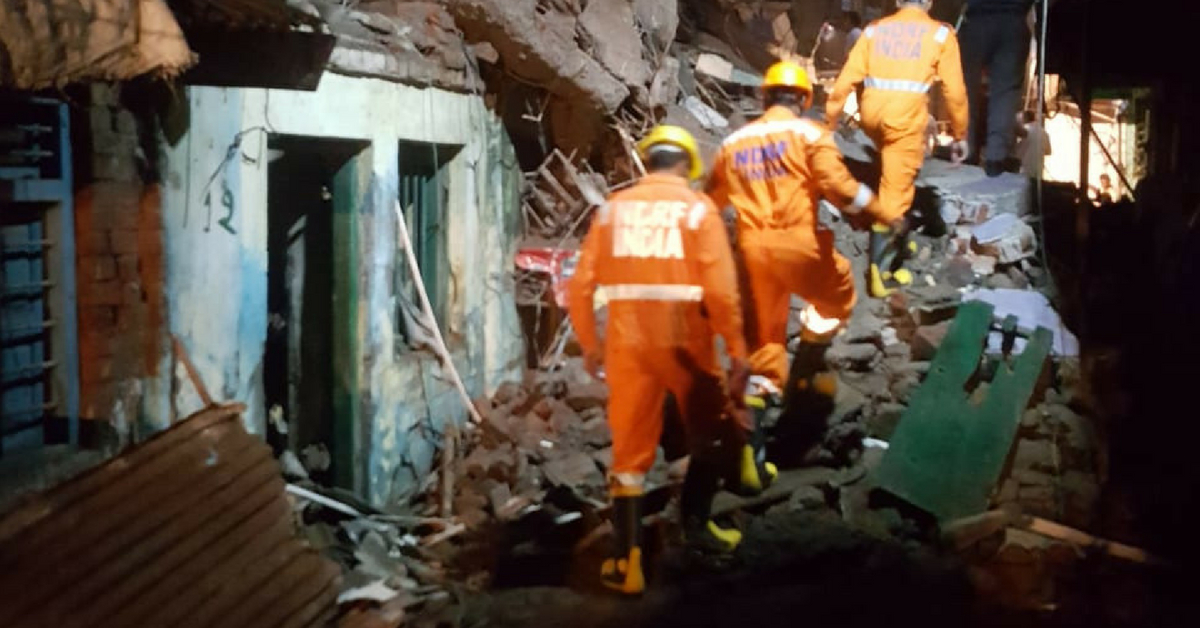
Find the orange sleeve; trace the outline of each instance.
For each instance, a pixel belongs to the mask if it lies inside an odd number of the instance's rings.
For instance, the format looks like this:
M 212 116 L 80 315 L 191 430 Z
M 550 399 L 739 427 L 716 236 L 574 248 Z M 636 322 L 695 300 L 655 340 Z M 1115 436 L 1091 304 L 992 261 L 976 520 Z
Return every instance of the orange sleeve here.
M 725 171 L 726 165 L 725 150 L 722 146 L 718 151 L 707 182 L 705 187 L 706 193 L 719 210 L 729 205 L 729 192 L 727 175 Z
M 583 243 L 575 271 L 567 286 L 568 314 L 580 344 L 585 353 L 592 353 L 601 349 L 596 331 L 596 319 L 594 307 L 594 297 L 597 283 L 595 270 L 597 259 L 605 241 L 609 238 L 609 230 L 598 215 L 594 220 Z
M 725 226 L 716 207 L 707 198 L 703 200 L 709 209 L 701 220 L 698 232 L 698 260 L 703 291 L 703 302 L 712 322 L 715 332 L 723 337 L 728 354 L 732 358 L 742 360 L 747 359 L 747 350 L 743 332 L 743 317 L 734 261 Z
M 941 80 L 943 95 L 945 99 L 951 120 L 952 133 L 957 141 L 966 138 L 968 130 L 968 99 L 961 64 L 960 50 L 958 40 L 952 31 L 943 47 L 937 66 L 938 74 Z
M 836 129 L 847 100 L 851 92 L 866 79 L 868 57 L 871 39 L 864 33 L 855 43 L 836 81 L 832 91 L 827 99 L 826 110 L 826 121 L 830 129 Z
M 882 210 L 877 197 L 868 186 L 856 180 L 847 169 L 831 134 L 827 131 L 823 131 L 820 138 L 806 144 L 807 159 L 819 191 L 827 199 L 844 212 L 854 214 L 864 211 L 873 216 L 879 216 Z

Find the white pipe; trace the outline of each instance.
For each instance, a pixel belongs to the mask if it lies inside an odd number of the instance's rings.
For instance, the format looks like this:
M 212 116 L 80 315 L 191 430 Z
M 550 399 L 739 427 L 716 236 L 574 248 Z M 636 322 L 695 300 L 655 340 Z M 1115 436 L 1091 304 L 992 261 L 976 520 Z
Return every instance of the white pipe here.
M 355 518 L 364 518 L 364 514 L 350 506 L 299 486 L 291 484 L 287 484 L 284 491 L 316 503 Z
M 400 203 L 396 199 L 395 204 L 395 211 L 398 222 L 398 230 L 400 241 L 404 251 L 410 273 L 417 288 L 424 321 L 432 330 L 437 343 L 434 348 L 443 364 L 443 368 L 448 372 L 454 385 L 461 397 L 474 423 L 481 423 L 483 419 L 466 390 L 449 354 L 441 332 L 433 315 L 432 310 L 414 253 L 411 240 L 407 229 L 406 222 Z

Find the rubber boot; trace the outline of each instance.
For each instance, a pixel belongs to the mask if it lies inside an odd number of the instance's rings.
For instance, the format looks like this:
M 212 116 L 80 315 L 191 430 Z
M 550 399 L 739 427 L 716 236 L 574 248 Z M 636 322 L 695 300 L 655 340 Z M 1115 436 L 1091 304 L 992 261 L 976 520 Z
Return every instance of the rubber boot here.
M 897 267 L 916 245 L 905 238 L 897 238 L 889 227 L 875 223 L 870 231 L 869 244 L 870 256 L 867 283 L 868 293 L 875 298 L 885 298 L 901 286 L 912 284 L 912 275 L 908 269 Z
M 741 534 L 738 530 L 723 529 L 710 519 L 712 501 L 718 490 L 721 476 L 722 458 L 730 457 L 720 450 L 719 446 L 715 446 L 708 451 L 695 453 L 692 458 L 683 484 L 680 507 L 685 544 L 689 550 L 707 556 L 733 553 L 741 540 Z
M 825 356 L 832 338 L 811 337 L 807 339 L 803 336 L 794 353 L 783 392 L 783 411 L 774 431 L 777 450 L 773 456 L 788 464 L 803 465 L 811 463 L 807 456 L 808 452 L 822 441 L 826 429 L 829 415 L 833 412 L 838 388 L 838 376 L 826 365 Z
M 604 561 L 601 568 L 601 579 L 604 586 L 625 595 L 635 596 L 643 593 L 645 586 L 645 578 L 642 561 L 641 532 L 641 511 L 642 493 L 640 488 L 620 487 L 613 491 L 613 514 L 614 546 L 612 556 Z
M 754 426 L 747 443 L 741 446 L 735 466 L 731 468 L 732 473 L 726 477 L 725 490 L 740 496 L 757 496 L 770 487 L 778 475 L 777 466 L 766 459 L 766 435 L 763 426 L 767 410 L 774 404 L 766 398 L 748 396 L 746 400 L 747 411 L 751 413 Z

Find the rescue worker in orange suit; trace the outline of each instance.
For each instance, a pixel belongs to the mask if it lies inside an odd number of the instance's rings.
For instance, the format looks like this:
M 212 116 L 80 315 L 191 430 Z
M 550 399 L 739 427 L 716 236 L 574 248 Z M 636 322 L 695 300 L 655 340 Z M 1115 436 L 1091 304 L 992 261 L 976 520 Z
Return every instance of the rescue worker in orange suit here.
M 614 194 L 599 208 L 583 244 L 577 268 L 568 286 L 568 310 L 590 372 L 597 377 L 602 366 L 609 387 L 608 420 L 613 436 L 613 462 L 608 476 L 616 547 L 613 556 L 602 564 L 603 584 L 624 594 L 640 594 L 645 585 L 640 534 L 640 514 L 645 475 L 653 464 L 663 429 L 662 407 L 669 391 L 679 403 L 692 453 L 680 501 L 683 533 L 689 548 L 707 552 L 731 553 L 742 537 L 739 531 L 722 529 L 710 520 L 711 502 L 728 467 L 736 464 L 736 454 L 746 442 L 744 413 L 732 404 L 743 396 L 747 383 L 746 351 L 736 273 L 725 227 L 709 197 L 690 189 L 688 180 L 700 177 L 702 164 L 694 137 L 679 127 L 659 126 L 638 144 L 649 173 L 632 187 Z M 602 287 L 609 308 L 602 347 L 595 328 L 594 295 Z M 714 335 L 722 336 L 731 364 L 727 379 L 720 369 Z
M 861 226 L 878 218 L 881 206 L 870 188 L 851 177 L 829 132 L 818 123 L 801 116 L 812 100 L 812 87 L 806 71 L 794 62 L 782 61 L 768 69 L 761 89 L 765 114 L 724 139 L 708 183 L 708 192 L 719 207 L 732 206 L 736 213 L 736 248 L 742 264 L 747 290 L 747 339 L 751 371 L 781 389 L 784 408 L 795 407 L 798 390 L 820 384 L 832 398 L 835 380 L 823 376 L 824 354 L 835 333 L 849 317 L 857 300 L 850 262 L 835 249 L 833 233 L 818 226 L 818 203 L 822 195 L 841 209 L 844 216 Z M 808 304 L 802 313 L 801 341 L 789 370 L 786 335 L 792 293 L 800 296 Z
M 884 297 L 897 287 L 911 282 L 911 274 L 905 269 L 895 267 L 906 250 L 905 236 L 910 225 L 904 218 L 912 203 L 915 192 L 914 182 L 925 158 L 926 131 L 929 118 L 928 93 L 936 78 L 940 78 L 951 122 L 953 160 L 959 163 L 967 156 L 968 106 L 957 38 L 951 26 L 932 19 L 928 14 L 933 0 L 897 0 L 897 12 L 868 26 L 852 50 L 827 101 L 826 117 L 831 129 L 837 129 L 848 95 L 863 85 L 860 109 L 863 129 L 879 149 L 882 162 L 882 175 L 878 190 L 883 212 L 880 223 L 872 227 L 868 283 L 869 293 L 875 297 Z

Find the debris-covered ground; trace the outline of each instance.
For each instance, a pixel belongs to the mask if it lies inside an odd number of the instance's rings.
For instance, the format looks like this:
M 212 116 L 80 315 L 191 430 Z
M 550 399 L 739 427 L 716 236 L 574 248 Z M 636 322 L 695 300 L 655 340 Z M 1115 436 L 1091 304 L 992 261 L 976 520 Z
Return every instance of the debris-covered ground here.
M 612 458 L 604 411 L 607 389 L 584 373 L 563 312 L 562 285 L 593 208 L 605 194 L 630 184 L 641 172 L 632 145 L 655 121 L 682 125 L 695 134 L 707 154 L 726 135 L 760 113 L 754 90 L 759 72 L 780 55 L 811 65 L 821 21 L 805 3 L 691 2 L 503 2 L 469 0 L 444 3 L 479 61 L 489 103 L 502 113 L 526 173 L 523 195 L 524 242 L 516 262 L 516 283 L 530 355 L 528 377 L 476 402 L 483 421 L 446 435 L 439 464 L 415 502 L 377 511 L 349 495 L 304 480 L 313 453 L 291 463 L 298 513 L 310 540 L 344 566 L 346 608 L 387 610 L 417 625 L 477 626 L 616 625 L 872 625 L 899 619 L 937 626 L 1090 620 L 1136 626 L 1148 598 L 1140 577 L 1154 559 L 1133 547 L 1096 545 L 1102 523 L 1107 444 L 1096 424 L 1098 397 L 1080 358 L 1079 343 L 1060 318 L 1056 260 L 1049 254 L 1026 179 L 1012 174 L 989 180 L 980 169 L 930 158 L 918 182 L 913 285 L 884 300 L 862 294 L 852 319 L 825 356 L 838 377 L 838 393 L 827 407 L 809 408 L 822 424 L 798 426 L 811 441 L 798 446 L 793 423 L 776 423 L 769 452 L 785 469 L 777 485 L 758 499 L 718 498 L 716 514 L 740 525 L 748 534 L 734 564 L 716 572 L 689 564 L 677 551 L 673 496 L 684 468 L 659 461 L 651 473 L 645 520 L 651 552 L 662 558 L 645 599 L 623 602 L 597 590 L 595 576 L 607 535 L 604 475 Z M 912 409 L 960 309 L 971 301 L 990 304 L 998 323 L 1010 315 L 1022 337 L 1010 348 L 998 331 L 989 335 L 981 369 L 970 378 L 970 404 L 985 407 L 993 374 L 1012 362 L 998 356 L 1021 352 L 1039 326 L 1049 331 L 1049 358 L 1014 411 L 1012 437 L 988 445 L 1004 459 L 987 483 L 982 516 L 935 525 L 928 516 L 879 489 L 877 471 L 904 420 L 928 410 Z M 836 137 L 854 174 L 872 185 L 879 175 L 874 150 L 861 134 L 848 127 Z M 861 279 L 866 271 L 867 237 L 829 214 L 823 219 Z M 835 73 L 813 72 L 822 85 Z
M 311 538 L 341 561 L 358 598 L 381 600 L 395 595 L 418 625 L 726 625 L 736 620 L 787 626 L 797 621 L 861 625 L 898 617 L 946 627 L 989 619 L 1044 621 L 1064 616 L 1113 618 L 1109 609 L 1086 604 L 1100 587 L 1122 586 L 1119 618 L 1135 622 L 1147 591 L 1127 588 L 1146 565 L 1088 549 L 1094 539 L 1073 533 L 1097 529 L 1106 449 L 1090 419 L 1092 399 L 1080 368 L 1078 344 L 1052 307 L 1053 285 L 1025 199 L 1027 182 L 1014 176 L 988 181 L 978 169 L 931 161 L 923 174 L 917 208 L 924 218 L 913 259 L 914 285 L 884 300 L 862 296 L 853 318 L 826 355 L 840 382 L 819 442 L 804 453 L 782 449 L 787 434 L 778 431 L 772 455 L 786 464 L 779 485 L 758 499 L 720 498 L 716 511 L 748 531 L 735 566 L 720 572 L 700 570 L 673 550 L 672 497 L 681 473 L 660 460 L 651 474 L 647 516 L 652 550 L 663 557 L 646 599 L 623 603 L 596 589 L 595 576 L 606 538 L 604 476 L 611 454 L 604 410 L 607 389 L 587 376 L 571 348 L 569 327 L 560 327 L 541 364 L 524 383 L 503 386 L 490 400 L 477 403 L 484 420 L 449 438 L 441 465 L 408 516 L 370 515 L 362 504 L 357 517 L 309 502 L 303 513 Z M 1042 326 L 1051 332 L 1051 358 L 1020 417 L 1000 476 L 988 492 L 993 518 L 942 529 L 875 489 L 875 472 L 963 303 L 990 302 L 999 317 L 1015 315 L 1023 331 Z M 867 237 L 830 218 L 841 248 L 863 275 Z M 1031 527 L 1030 517 L 1067 526 L 1068 533 Z M 989 395 L 986 368 L 971 398 L 979 402 Z M 1000 354 L 1002 339 L 995 332 L 985 353 Z M 546 278 L 546 307 L 552 308 L 551 281 Z

